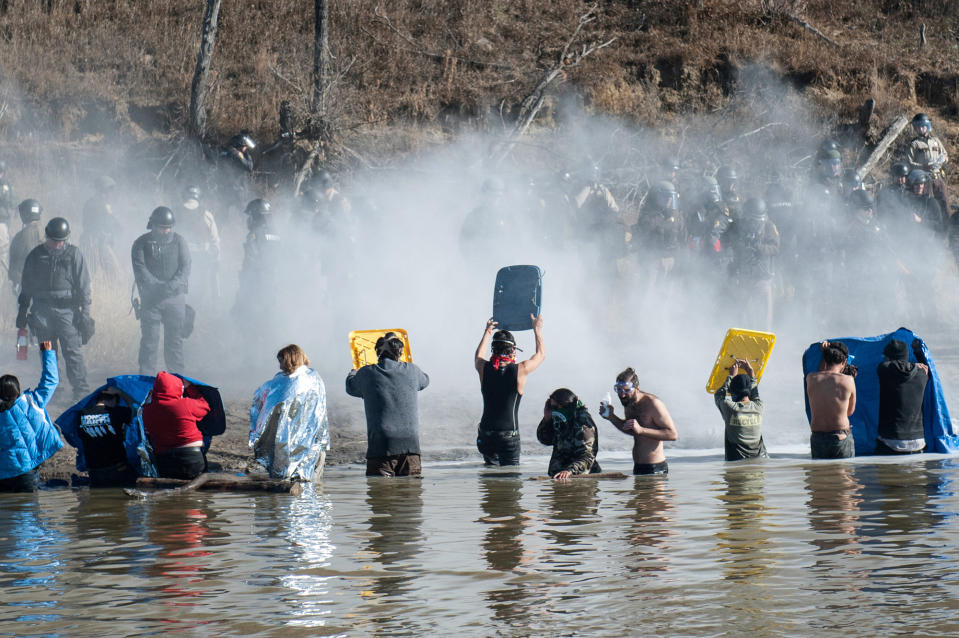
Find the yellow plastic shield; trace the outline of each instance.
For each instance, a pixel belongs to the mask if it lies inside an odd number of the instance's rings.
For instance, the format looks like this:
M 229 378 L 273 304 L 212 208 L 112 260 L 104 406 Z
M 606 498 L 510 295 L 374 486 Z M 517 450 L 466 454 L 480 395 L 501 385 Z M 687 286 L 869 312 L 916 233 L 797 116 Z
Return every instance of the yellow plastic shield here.
M 728 369 L 736 359 L 745 359 L 752 365 L 757 381 L 761 379 L 776 339 L 773 333 L 732 328 L 727 331 L 706 387 L 708 393 L 713 394 L 722 386 L 728 374 Z
M 369 364 L 375 364 L 378 360 L 375 350 L 376 341 L 381 337 L 390 332 L 395 333 L 404 343 L 404 349 L 399 361 L 412 362 L 412 358 L 409 337 L 407 331 L 402 329 L 383 329 L 381 330 L 360 330 L 349 332 L 349 338 L 354 370 Z

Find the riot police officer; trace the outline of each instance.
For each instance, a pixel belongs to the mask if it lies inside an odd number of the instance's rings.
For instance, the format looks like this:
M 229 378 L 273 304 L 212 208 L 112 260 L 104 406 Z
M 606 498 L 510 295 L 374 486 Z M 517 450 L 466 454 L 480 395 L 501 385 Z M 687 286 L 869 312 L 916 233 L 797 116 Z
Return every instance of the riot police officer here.
M 141 339 L 139 353 L 139 368 L 141 374 L 154 375 L 157 371 L 158 350 L 161 324 L 163 328 L 164 360 L 167 371 L 180 372 L 184 370 L 183 340 L 187 327 L 186 296 L 191 267 L 190 252 L 186 241 L 177 233 L 173 232 L 175 221 L 174 214 L 169 208 L 161 206 L 152 211 L 147 228 L 151 231 L 134 240 L 131 253 L 133 269 L 137 287 L 140 293 L 139 317 L 141 325 Z
M 27 199 L 19 204 L 18 211 L 24 227 L 13 237 L 10 244 L 8 268 L 8 275 L 13 287 L 15 295 L 18 294 L 27 255 L 36 247 L 44 242 L 44 233 L 41 224 L 42 206 L 34 199 Z
M 932 134 L 932 127 L 931 120 L 926 113 L 917 113 L 911 121 L 915 136 L 910 142 L 907 158 L 908 163 L 913 170 L 919 169 L 928 173 L 932 196 L 936 199 L 943 214 L 947 217 L 951 214 L 948 202 L 948 195 L 946 183 L 944 177 L 944 166 L 948 161 L 948 153 L 939 138 Z
M 280 265 L 283 247 L 273 219 L 272 208 L 269 202 L 263 199 L 253 199 L 246 207 L 248 234 L 244 246 L 244 257 L 239 276 L 239 286 L 233 312 L 243 331 L 252 336 L 256 330 L 266 328 L 281 299 L 280 283 Z
M 102 175 L 94 181 L 95 193 L 83 204 L 83 235 L 80 242 L 91 268 L 110 277 L 118 277 L 120 272 L 120 262 L 115 249 L 115 237 L 122 234 L 121 222 L 113 209 L 112 204 L 116 182 L 110 176 Z
M 254 160 L 251 152 L 256 149 L 256 145 L 250 134 L 244 131 L 233 136 L 221 150 L 218 156 L 217 176 L 219 200 L 227 212 L 232 211 L 236 215 L 242 208 L 242 202 L 246 200 L 248 196 L 250 177 L 254 169 Z
M 14 207 L 14 197 L 12 188 L 6 178 L 6 162 L 0 159 L 0 257 L 6 254 L 10 240 L 10 229 L 12 222 L 12 215 L 11 211 Z
M 76 246 L 67 243 L 70 233 L 70 225 L 66 219 L 58 217 L 50 220 L 45 229 L 45 241 L 30 252 L 25 260 L 18 303 L 19 309 L 15 325 L 20 329 L 29 327 L 38 340 L 58 342 L 75 398 L 80 398 L 89 391 L 86 376 L 86 369 L 80 349 L 93 335 L 94 323 L 89 314 L 92 298 L 89 274 L 84 259 Z

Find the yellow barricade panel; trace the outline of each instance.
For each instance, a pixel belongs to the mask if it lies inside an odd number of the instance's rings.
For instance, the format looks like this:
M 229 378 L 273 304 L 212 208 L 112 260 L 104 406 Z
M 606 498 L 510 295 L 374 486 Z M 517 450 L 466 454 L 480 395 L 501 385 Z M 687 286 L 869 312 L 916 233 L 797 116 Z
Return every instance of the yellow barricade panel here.
M 757 380 L 761 380 L 763 373 L 776 340 L 775 334 L 766 332 L 732 328 L 727 331 L 706 387 L 708 393 L 713 394 L 722 386 L 728 374 L 728 369 L 736 359 L 746 359 L 752 366 Z
M 407 331 L 402 329 L 384 329 L 380 330 L 360 330 L 349 332 L 349 338 L 353 364 L 353 368 L 357 369 L 363 366 L 377 363 L 378 359 L 375 350 L 376 341 L 390 331 L 394 333 L 404 342 L 404 351 L 399 360 L 405 362 L 412 362 L 410 340 Z

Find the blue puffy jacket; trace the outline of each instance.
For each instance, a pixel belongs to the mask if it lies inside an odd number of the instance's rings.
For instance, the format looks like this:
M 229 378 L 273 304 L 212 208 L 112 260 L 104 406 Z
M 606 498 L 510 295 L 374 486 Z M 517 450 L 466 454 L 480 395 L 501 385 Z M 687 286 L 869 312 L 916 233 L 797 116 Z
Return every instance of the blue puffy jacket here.
M 0 411 L 0 479 L 13 477 L 29 472 L 55 454 L 63 445 L 59 432 L 52 422 L 45 408 L 59 383 L 56 353 L 52 350 L 41 351 L 42 373 L 37 389 L 24 391 L 7 409 Z

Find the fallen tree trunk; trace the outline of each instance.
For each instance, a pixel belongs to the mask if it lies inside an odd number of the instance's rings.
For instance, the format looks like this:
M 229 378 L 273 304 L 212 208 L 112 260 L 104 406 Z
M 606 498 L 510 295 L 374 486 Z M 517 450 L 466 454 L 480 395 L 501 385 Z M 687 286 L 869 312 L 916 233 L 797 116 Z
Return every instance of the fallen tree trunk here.
M 300 494 L 303 489 L 302 483 L 286 480 L 216 473 L 214 474 L 204 474 L 192 481 L 177 479 L 141 477 L 137 479 L 136 487 L 141 490 L 157 490 L 164 489 L 168 490 L 185 491 L 191 490 L 232 492 L 237 491 L 255 491 Z
M 602 472 L 598 473 L 572 475 L 570 479 L 624 479 L 628 477 L 626 474 L 619 472 Z M 547 476 L 537 476 L 528 480 L 546 481 L 544 480 L 557 480 Z
M 904 115 L 900 115 L 891 125 L 864 165 L 856 171 L 861 180 L 868 175 L 883 158 L 893 143 L 898 137 L 906 126 L 908 122 L 908 118 Z

